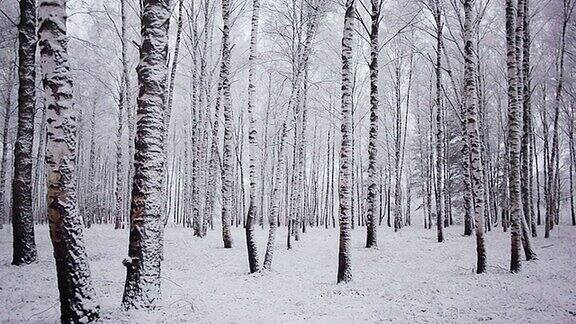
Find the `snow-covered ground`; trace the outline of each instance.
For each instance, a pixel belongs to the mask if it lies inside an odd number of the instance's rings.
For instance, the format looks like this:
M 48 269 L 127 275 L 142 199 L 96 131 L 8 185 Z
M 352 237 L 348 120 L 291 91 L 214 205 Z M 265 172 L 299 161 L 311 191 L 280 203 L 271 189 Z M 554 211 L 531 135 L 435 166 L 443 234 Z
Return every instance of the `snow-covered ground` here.
M 478 275 L 474 274 L 475 254 L 474 237 L 461 237 L 462 228 L 458 225 L 447 229 L 446 243 L 435 243 L 435 231 L 412 226 L 395 233 L 388 228 L 379 228 L 379 250 L 364 249 L 365 228 L 357 228 L 353 233 L 353 284 L 336 285 L 338 233 L 335 229 L 309 229 L 289 252 L 285 247 L 286 230 L 282 227 L 277 238 L 278 248 L 274 258 L 272 272 L 249 275 L 243 230 L 234 229 L 234 249 L 222 249 L 220 232 L 212 230 L 205 239 L 194 238 L 190 229 L 167 227 L 165 234 L 165 256 L 162 285 L 163 299 L 159 308 L 153 311 L 124 312 L 119 308 L 124 284 L 125 270 L 121 263 L 127 252 L 127 230 L 115 231 L 109 226 L 95 226 L 85 232 L 92 273 L 104 322 L 200 322 L 204 323 L 353 322 L 469 322 L 488 321 L 499 322 L 576 323 L 576 227 L 560 226 L 555 228 L 551 239 L 535 238 L 534 245 L 539 261 L 524 262 L 522 272 L 514 275 L 508 272 L 509 252 L 509 233 L 503 233 L 499 227 L 487 234 L 488 274 Z M 39 250 L 39 263 L 21 267 L 11 266 L 11 229 L 8 225 L 0 233 L 0 322 L 58 322 L 59 308 L 55 269 L 47 226 L 36 226 L 36 239 Z M 266 231 L 258 229 L 259 251 L 263 256 Z

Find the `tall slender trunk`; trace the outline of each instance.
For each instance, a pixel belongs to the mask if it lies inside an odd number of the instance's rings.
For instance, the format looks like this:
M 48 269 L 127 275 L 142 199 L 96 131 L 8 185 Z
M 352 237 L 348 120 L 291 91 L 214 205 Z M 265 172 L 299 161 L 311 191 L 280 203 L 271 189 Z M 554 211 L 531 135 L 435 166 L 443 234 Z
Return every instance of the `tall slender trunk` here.
M 170 127 L 172 112 L 172 105 L 175 82 L 178 64 L 180 46 L 183 21 L 183 0 L 180 0 L 178 6 L 177 27 L 176 38 L 170 73 L 168 77 L 168 83 L 166 97 L 165 101 L 164 128 L 165 133 L 164 138 L 164 143 L 163 148 L 167 157 L 168 155 L 168 140 L 170 132 Z M 167 175 L 164 175 L 163 189 L 165 193 L 165 199 L 170 196 L 171 189 L 168 184 Z M 163 215 L 164 218 L 163 224 L 167 224 L 168 216 L 167 210 Z M 168 208 L 167 201 L 166 199 L 165 204 L 165 208 Z M 165 68 L 165 73 L 168 73 L 168 68 Z M 192 129 L 196 129 L 195 124 Z M 174 163 L 171 167 L 175 167 Z M 172 153 L 176 155 L 176 152 Z
M 211 31 L 213 27 L 209 9 L 209 0 L 203 1 L 204 22 L 200 62 L 199 106 L 200 108 L 200 129 L 201 137 L 199 141 L 200 167 L 199 165 L 200 194 L 202 206 L 202 211 L 201 215 L 202 223 L 201 230 L 202 236 L 206 236 L 209 224 L 213 230 L 213 222 L 212 213 L 207 214 L 208 198 L 209 193 L 208 188 L 209 157 L 210 153 L 209 145 L 210 141 L 210 119 L 211 81 L 211 77 L 208 73 L 208 58 L 211 46 Z
M 34 191 L 37 196 L 45 196 L 46 192 L 46 179 L 45 174 L 46 168 L 45 164 L 46 142 L 46 131 L 47 119 L 46 108 L 44 105 L 41 109 L 42 116 L 39 131 L 38 129 L 39 138 L 39 142 L 37 147 L 34 185 Z M 35 214 L 36 222 L 45 223 L 47 220 L 46 201 L 43 199 L 35 199 Z
M 249 142 L 249 205 L 245 229 L 249 264 L 250 272 L 253 273 L 259 270 L 259 265 L 256 241 L 254 235 L 254 223 L 256 219 L 258 208 L 257 203 L 258 197 L 257 182 L 259 175 L 257 174 L 259 170 L 257 163 L 258 148 L 256 124 L 256 120 L 254 115 L 255 93 L 256 87 L 254 83 L 255 73 L 255 65 L 257 57 L 258 25 L 260 6 L 259 0 L 253 0 L 253 4 L 251 24 L 250 49 L 249 59 L 248 63 L 249 67 L 248 86 L 248 97 L 247 110 L 249 121 L 249 132 L 248 136 Z
M 220 157 L 218 148 L 219 134 L 219 121 L 220 109 L 221 87 L 220 81 L 218 84 L 217 95 L 215 104 L 214 117 L 212 124 L 211 144 L 209 152 L 207 186 L 206 184 L 207 193 L 205 213 L 204 217 L 208 217 L 212 230 L 213 228 L 213 215 L 216 196 L 217 175 L 221 173 Z
M 127 197 L 131 195 L 132 190 L 133 186 L 134 166 L 135 139 L 136 109 L 136 105 L 133 106 L 131 101 L 132 95 L 132 84 L 129 71 L 127 65 L 126 68 L 123 72 L 124 81 L 126 94 L 125 103 L 126 112 L 127 116 L 128 132 L 128 179 L 125 193 Z M 125 203 L 125 210 L 129 211 L 130 209 L 131 200 L 126 198 Z M 128 63 L 126 61 L 126 66 Z
M 436 93 L 435 103 L 436 111 L 436 193 L 435 197 L 436 203 L 436 214 L 437 236 L 438 242 L 444 242 L 443 225 L 444 210 L 443 205 L 444 201 L 443 197 L 444 191 L 444 149 L 443 151 L 444 139 L 442 113 L 442 106 L 441 63 L 442 55 L 441 57 L 442 32 L 443 28 L 442 15 L 439 1 L 435 0 L 433 11 L 436 29 L 436 63 L 435 61 Z
M 280 203 L 280 194 L 282 183 L 283 173 L 285 169 L 285 157 L 284 150 L 287 133 L 286 124 L 287 115 L 282 125 L 279 139 L 278 158 L 275 179 L 273 186 L 272 193 L 270 198 L 272 203 L 270 211 L 269 222 L 270 225 L 267 244 L 263 266 L 264 269 L 271 269 L 273 255 L 275 248 L 275 235 L 278 223 Z M 290 233 L 290 227 L 287 232 Z M 288 239 L 290 238 L 290 234 L 288 234 Z
M 377 247 L 377 224 L 376 220 L 378 187 L 378 172 L 377 168 L 378 154 L 377 144 L 378 138 L 378 116 L 379 98 L 378 85 L 379 79 L 378 75 L 379 71 L 378 64 L 379 44 L 378 33 L 379 35 L 380 14 L 381 0 L 371 0 L 371 6 L 372 10 L 371 15 L 370 54 L 370 125 L 368 149 L 368 181 L 367 212 L 366 219 L 367 229 L 366 248 Z
M 268 151 L 266 145 L 269 139 L 269 120 L 271 111 L 272 89 L 272 73 L 270 72 L 268 76 L 268 93 L 267 104 L 264 123 L 264 128 L 263 141 L 264 147 L 262 150 L 262 162 L 260 166 L 260 173 L 261 177 L 260 182 L 260 207 L 260 212 L 259 219 L 261 227 L 264 228 L 265 199 L 265 194 L 267 186 L 267 181 L 273 181 L 272 177 L 268 178 L 266 175 L 268 158 Z M 268 199 L 268 205 L 270 202 Z M 266 212 L 270 212 L 267 209 Z M 273 169 L 272 172 L 273 175 Z
M 342 41 L 342 99 L 341 122 L 341 134 L 342 134 L 340 154 L 339 187 L 339 221 L 340 225 L 338 269 L 337 282 L 348 282 L 352 280 L 351 263 L 351 239 L 350 235 L 351 227 L 351 162 L 351 118 L 352 114 L 351 109 L 351 74 L 350 67 L 352 63 L 352 54 L 353 32 L 355 9 L 355 0 L 347 0 L 345 6 L 345 11 Z
M 205 215 L 201 214 L 201 197 L 200 192 L 201 180 L 200 167 L 203 148 L 201 140 L 202 136 L 201 127 L 202 127 L 203 111 L 202 102 L 204 97 L 200 90 L 200 85 L 204 80 L 200 79 L 198 68 L 202 69 L 202 59 L 198 49 L 198 43 L 199 39 L 198 35 L 197 14 L 193 5 L 191 5 L 189 15 L 190 39 L 191 45 L 190 54 L 192 58 L 191 75 L 191 104 L 190 117 L 192 129 L 190 133 L 191 153 L 191 169 L 189 173 L 190 205 L 192 216 L 192 221 L 193 235 L 202 238 L 204 234 L 202 228 L 203 219 Z
M 465 89 L 464 104 L 466 108 L 466 131 L 470 150 L 469 151 L 470 170 L 469 171 L 473 196 L 473 208 L 475 224 L 477 261 L 476 273 L 483 273 L 486 269 L 486 252 L 484 238 L 485 195 L 484 184 L 484 169 L 482 163 L 482 148 L 480 138 L 478 122 L 478 105 L 476 77 L 476 51 L 472 39 L 474 15 L 474 0 L 464 0 L 464 56 L 465 66 L 464 77 Z
M 553 228 L 555 222 L 558 217 L 558 211 L 560 203 L 560 195 L 558 182 L 559 176 L 559 131 L 559 114 L 564 83 L 564 65 L 566 49 L 566 34 L 569 21 L 574 8 L 574 0 L 563 0 L 563 19 L 561 32 L 558 68 L 558 76 L 554 104 L 554 115 L 553 120 L 551 158 L 548 167 L 548 195 L 549 207 L 546 215 L 545 238 L 549 238 L 551 229 Z
M 7 215 L 6 208 L 6 199 L 5 195 L 6 189 L 6 178 L 8 165 L 9 147 L 9 138 L 10 118 L 13 112 L 12 107 L 11 94 L 12 90 L 10 86 L 7 92 L 7 97 L 5 110 L 4 115 L 3 131 L 2 140 L 2 155 L 0 165 L 0 223 L 3 224 L 5 215 Z
M 395 101 L 395 131 L 394 154 L 394 212 L 393 210 L 394 218 L 394 228 L 395 232 L 401 228 L 402 218 L 402 213 L 401 209 L 402 197 L 401 181 L 402 177 L 401 162 L 402 123 L 401 99 L 401 70 L 402 60 L 399 56 L 395 69 L 394 83 Z
M 530 158 L 529 167 L 529 190 L 531 205 L 531 221 L 530 228 L 531 226 L 532 237 L 537 237 L 536 214 L 534 210 L 535 209 L 534 198 L 534 190 L 538 191 L 537 192 L 537 200 L 536 207 L 539 215 L 539 181 L 538 179 L 539 175 L 539 171 L 537 162 L 537 158 L 536 145 L 534 139 L 534 130 L 533 123 L 534 122 L 530 121 L 530 131 L 529 160 Z M 536 178 L 536 189 L 534 189 L 534 178 Z
M 90 134 L 90 143 L 89 164 L 88 169 L 89 179 L 96 179 L 96 162 L 97 158 L 96 145 L 96 124 L 97 94 L 93 92 L 93 97 L 91 105 Z M 94 220 L 97 213 L 96 206 L 96 196 L 94 192 L 86 192 L 87 197 L 86 208 L 86 214 L 83 215 L 84 225 L 86 228 L 90 228 Z
M 531 153 L 532 146 L 531 135 L 532 130 L 531 99 L 530 51 L 531 41 L 529 26 L 530 17 L 529 16 L 529 0 L 520 0 L 518 3 L 519 8 L 518 13 L 518 21 L 517 32 L 522 35 L 517 35 L 517 42 L 521 37 L 522 49 L 522 67 L 521 71 L 522 79 L 521 89 L 519 86 L 520 98 L 522 103 L 523 119 L 523 129 L 521 143 L 521 159 L 522 163 L 521 170 L 521 177 L 522 181 L 521 185 L 524 216 L 529 227 L 533 230 L 536 228 L 531 228 L 533 211 L 532 188 L 532 161 L 533 157 Z
M 576 212 L 574 204 L 574 182 L 573 184 L 574 155 L 573 130 L 571 129 L 569 135 L 569 142 L 570 147 L 569 150 L 570 157 L 569 162 L 569 176 L 570 198 L 570 209 L 572 225 L 576 225 Z M 569 126 L 572 128 L 574 126 Z
M 220 81 L 222 88 L 222 103 L 224 114 L 224 139 L 223 150 L 222 173 L 222 229 L 224 248 L 231 248 L 233 244 L 230 229 L 230 223 L 232 203 L 233 179 L 233 157 L 232 120 L 232 109 L 231 104 L 230 81 L 231 48 L 230 45 L 230 25 L 229 21 L 230 11 L 230 0 L 222 0 L 222 17 L 223 21 L 222 36 L 222 55 L 221 62 Z
M 166 153 L 164 149 L 165 125 L 168 34 L 168 23 L 170 16 L 170 5 L 169 0 L 156 1 L 152 0 L 144 0 L 142 4 L 140 60 L 137 70 L 138 74 L 139 90 L 135 145 L 134 174 L 131 200 L 130 223 L 130 232 L 128 256 L 123 262 L 127 269 L 127 273 L 122 303 L 124 309 L 154 308 L 160 297 L 160 274 L 163 255 L 163 214 L 166 212 L 163 187 L 166 168 Z
M 32 200 L 32 164 L 34 129 L 35 91 L 36 71 L 35 67 L 36 47 L 36 0 L 21 0 L 20 5 L 19 42 L 19 61 L 18 70 L 19 78 L 18 101 L 18 125 L 17 138 L 14 149 L 14 174 L 12 186 L 12 194 L 13 256 L 12 265 L 28 264 L 37 260 L 37 254 L 34 233 L 34 220 Z M 11 107 L 6 107 L 7 112 Z
M 469 140 L 466 128 L 467 128 L 466 118 L 462 118 L 462 130 L 463 136 L 461 154 L 462 152 L 462 168 L 464 173 L 463 182 L 464 187 L 463 200 L 463 207 L 464 215 L 463 219 L 464 225 L 464 235 L 468 236 L 472 235 L 472 230 L 474 227 L 474 223 L 472 218 L 473 198 L 471 183 L 472 181 L 470 173 L 470 153 Z M 465 105 L 462 105 L 462 116 L 466 116 L 467 113 Z
M 122 228 L 125 217 L 124 186 L 123 167 L 122 138 L 124 122 L 123 120 L 125 111 L 129 113 L 128 109 L 129 105 L 127 103 L 129 95 L 128 90 L 129 79 L 127 50 L 128 51 L 127 21 L 126 2 L 128 0 L 121 0 L 121 39 L 122 55 L 122 70 L 119 107 L 118 116 L 118 123 L 116 145 L 116 183 L 115 194 L 116 198 L 115 217 L 115 229 Z M 129 142 L 131 139 L 129 136 Z
M 522 108 L 522 127 L 520 149 L 520 184 L 522 211 L 524 215 L 521 220 L 522 238 L 523 249 L 527 260 L 535 259 L 536 257 L 531 246 L 531 232 L 529 227 L 530 221 L 530 214 L 529 176 L 528 168 L 529 164 L 528 152 L 529 138 L 528 134 L 530 125 L 528 110 L 525 101 L 527 94 L 524 94 L 526 78 L 524 74 L 525 70 L 529 72 L 529 67 L 524 67 L 525 62 L 523 58 L 524 50 L 524 15 L 525 5 L 524 0 L 518 0 L 517 8 L 516 23 L 515 47 L 517 67 L 517 90 L 519 111 Z
M 511 258 L 510 271 L 514 273 L 520 271 L 521 267 L 520 260 L 520 251 L 522 242 L 521 231 L 522 213 L 520 187 L 520 140 L 521 135 L 520 118 L 520 110 L 517 91 L 517 67 L 515 37 L 515 28 L 516 10 L 514 4 L 514 0 L 506 0 L 506 30 L 507 54 L 508 105 L 508 136 L 509 158 L 508 162 L 509 168 L 509 188 L 510 200 L 509 204 L 511 224 Z
M 60 296 L 61 321 L 65 323 L 95 321 L 99 316 L 99 307 L 94 299 L 95 293 L 92 283 L 83 237 L 81 221 L 78 211 L 76 191 L 76 151 L 77 137 L 76 128 L 77 112 L 74 108 L 73 99 L 73 87 L 68 58 L 67 46 L 68 40 L 66 22 L 66 0 L 41 0 L 39 7 L 39 42 L 41 58 L 40 63 L 42 72 L 48 123 L 46 156 L 48 191 L 48 215 L 50 223 L 50 234 L 54 251 Z

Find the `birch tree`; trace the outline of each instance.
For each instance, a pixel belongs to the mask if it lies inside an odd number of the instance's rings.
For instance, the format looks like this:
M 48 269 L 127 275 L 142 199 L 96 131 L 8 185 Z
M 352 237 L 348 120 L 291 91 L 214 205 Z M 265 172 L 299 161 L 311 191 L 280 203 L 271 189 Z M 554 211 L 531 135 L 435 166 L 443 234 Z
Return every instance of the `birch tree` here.
M 160 297 L 160 272 L 163 249 L 163 225 L 164 201 L 163 180 L 165 171 L 166 155 L 164 150 L 166 82 L 167 72 L 168 24 L 170 16 L 170 7 L 169 0 L 144 0 L 142 4 L 140 60 L 137 70 L 138 74 L 139 89 L 135 145 L 134 172 L 130 218 L 130 234 L 128 256 L 123 262 L 127 269 L 127 273 L 122 303 L 124 309 L 153 308 Z
M 37 258 L 37 254 L 34 233 L 34 222 L 32 200 L 32 174 L 34 126 L 35 92 L 36 71 L 35 67 L 36 57 L 36 0 L 21 0 L 20 4 L 19 43 L 19 61 L 18 70 L 19 78 L 18 101 L 18 127 L 17 138 L 14 149 L 14 174 L 12 186 L 13 207 L 12 212 L 13 238 L 13 257 L 12 264 L 16 265 L 33 263 Z
M 511 230 L 511 258 L 510 271 L 514 273 L 520 271 L 521 267 L 520 260 L 521 238 L 521 220 L 522 214 L 520 188 L 520 138 L 521 134 L 520 121 L 520 113 L 518 104 L 517 85 L 517 68 L 515 38 L 515 30 L 516 8 L 514 0 L 506 0 L 506 32 L 508 99 L 508 147 L 509 153 L 507 165 L 509 169 L 508 178 L 509 202 Z
M 465 108 L 466 132 L 469 150 L 469 171 L 473 196 L 473 208 L 475 224 L 477 260 L 477 273 L 483 273 L 486 269 L 486 254 L 484 238 L 484 214 L 485 210 L 484 189 L 484 179 L 481 155 L 481 144 L 478 125 L 478 102 L 476 85 L 476 51 L 472 37 L 474 16 L 474 0 L 464 0 L 464 62 L 465 66 L 464 73 L 465 94 L 464 99 Z
M 222 52 L 220 76 L 221 94 L 221 100 L 224 116 L 224 137 L 222 167 L 222 231 L 224 246 L 226 248 L 231 248 L 233 244 L 230 227 L 232 202 L 234 163 L 233 159 L 232 116 L 230 81 L 231 48 L 230 43 L 230 0 L 222 0 L 222 18 L 223 22 L 222 35 Z
M 249 205 L 245 228 L 249 264 L 250 272 L 253 273 L 259 270 L 259 266 L 257 250 L 254 234 L 254 223 L 256 219 L 258 209 L 257 202 L 258 199 L 257 194 L 258 190 L 257 185 L 259 167 L 256 165 L 258 156 L 258 148 L 256 122 L 254 114 L 254 105 L 256 88 L 254 83 L 255 73 L 255 65 L 257 58 L 258 24 L 260 7 L 260 0 L 253 0 L 252 5 L 251 31 L 250 40 L 250 51 L 248 65 L 249 65 L 248 86 L 248 97 L 247 110 L 249 121 L 249 135 L 248 133 L 249 144 Z
M 127 55 L 128 47 L 127 24 L 126 0 L 121 0 L 121 54 L 122 68 L 120 94 L 118 117 L 118 123 L 116 149 L 116 156 L 117 160 L 116 171 L 116 186 L 115 190 L 116 202 L 115 229 L 122 228 L 125 217 L 124 216 L 125 211 L 124 194 L 125 193 L 123 183 L 124 183 L 123 170 L 122 138 L 124 122 L 124 115 L 127 111 L 129 115 L 129 92 L 129 84 L 128 59 Z
M 285 156 L 284 151 L 287 131 L 286 126 L 286 120 L 288 117 L 287 115 L 281 127 L 279 139 L 280 141 L 277 156 L 278 156 L 275 173 L 275 178 L 273 185 L 271 198 L 271 205 L 269 219 L 269 230 L 267 244 L 263 266 L 264 269 L 271 269 L 272 261 L 275 248 L 275 240 L 276 230 L 279 222 L 280 194 L 283 175 L 285 167 Z
M 554 101 L 553 127 L 551 155 L 548 165 L 548 173 L 547 186 L 548 190 L 547 197 L 547 206 L 545 224 L 545 238 L 549 238 L 552 229 L 554 225 L 555 220 L 558 216 L 558 211 L 560 200 L 560 195 L 558 183 L 559 175 L 559 170 L 558 166 L 559 162 L 559 115 L 560 108 L 564 86 L 564 78 L 566 47 L 566 38 L 567 28 L 576 3 L 574 0 L 563 0 L 562 5 L 562 20 L 560 40 L 560 48 L 559 50 L 556 91 Z
M 351 263 L 351 194 L 351 168 L 353 167 L 351 163 L 351 119 L 352 115 L 351 92 L 351 73 L 353 34 L 353 30 L 355 15 L 355 0 L 347 0 L 345 4 L 345 11 L 342 41 L 342 83 L 341 134 L 340 164 L 339 175 L 339 221 L 340 225 L 339 238 L 339 246 L 338 269 L 337 282 L 348 282 L 352 280 Z
M 95 320 L 99 317 L 99 307 L 94 298 L 95 293 L 92 283 L 84 242 L 80 216 L 78 212 L 76 189 L 76 154 L 77 138 L 76 134 L 77 112 L 74 107 L 73 98 L 73 86 L 68 57 L 68 48 L 66 0 L 41 0 L 38 11 L 39 21 L 39 30 L 38 30 L 43 84 L 48 125 L 46 148 L 47 180 L 48 189 L 47 196 L 48 215 L 50 227 L 50 234 L 54 251 L 60 298 L 61 321 L 65 323 L 88 322 Z
M 6 179 L 8 171 L 8 160 L 10 144 L 9 133 L 11 116 L 15 110 L 12 107 L 12 91 L 14 84 L 11 79 L 3 92 L 4 101 L 3 103 L 5 107 L 4 112 L 2 143 L 2 154 L 0 164 L 0 222 L 3 226 L 5 215 L 7 214 L 5 206 L 6 200 Z M 15 75 L 16 66 L 14 57 L 14 61 L 10 61 L 7 65 L 10 66 L 8 70 L 9 80 L 16 76 Z
M 437 239 L 439 243 L 444 241 L 443 225 L 444 211 L 444 197 L 445 193 L 444 182 L 444 162 L 444 139 L 442 111 L 442 61 L 442 44 L 443 30 L 442 13 L 440 0 L 431 0 L 431 8 L 435 23 L 436 33 L 436 45 L 435 79 L 436 92 L 435 96 L 436 120 L 436 196 L 435 194 L 436 211 Z
M 515 46 L 518 82 L 517 80 L 517 87 L 519 113 L 522 113 L 522 127 L 520 147 L 520 178 L 521 184 L 520 188 L 521 194 L 521 200 L 524 216 L 520 219 L 522 232 L 522 242 L 525 255 L 527 260 L 531 260 L 536 258 L 535 254 L 531 246 L 531 232 L 529 227 L 531 222 L 531 212 L 529 194 L 529 173 L 527 169 L 529 164 L 528 157 L 528 142 L 525 138 L 524 133 L 529 131 L 530 124 L 528 111 L 524 103 L 527 94 L 524 94 L 526 78 L 524 74 L 523 59 L 524 47 L 523 43 L 524 39 L 524 20 L 525 0 L 518 0 L 517 7 Z
M 378 136 L 378 118 L 379 96 L 378 88 L 379 78 L 378 56 L 379 52 L 379 39 L 380 11 L 382 4 L 382 0 L 371 0 L 371 21 L 370 44 L 370 62 L 369 66 L 370 72 L 370 125 L 368 151 L 368 186 L 366 224 L 367 231 L 366 248 L 377 247 L 377 212 L 380 208 L 377 208 L 378 182 L 378 166 L 377 168 L 378 154 L 377 142 Z
M 520 99 L 522 103 L 522 115 L 523 122 L 522 127 L 521 150 L 521 176 L 522 180 L 521 187 L 522 194 L 523 210 L 529 229 L 534 236 L 536 232 L 536 226 L 531 227 L 533 222 L 535 226 L 533 216 L 533 204 L 532 193 L 533 189 L 531 184 L 533 165 L 532 167 L 533 154 L 530 154 L 532 149 L 531 140 L 532 124 L 531 101 L 531 86 L 530 53 L 531 38 L 529 27 L 529 0 L 519 1 L 518 16 L 518 25 L 522 27 L 517 29 L 518 33 L 517 40 L 521 39 L 522 52 L 521 50 L 522 66 L 519 71 L 522 76 L 522 83 L 519 89 Z M 517 43 L 517 48 L 521 45 Z

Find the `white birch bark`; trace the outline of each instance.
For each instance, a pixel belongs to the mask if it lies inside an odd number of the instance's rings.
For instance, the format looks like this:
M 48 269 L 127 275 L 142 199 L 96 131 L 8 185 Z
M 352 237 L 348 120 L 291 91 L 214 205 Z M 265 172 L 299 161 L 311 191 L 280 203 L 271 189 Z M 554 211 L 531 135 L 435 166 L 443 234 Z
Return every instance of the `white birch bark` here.
M 443 226 L 444 208 L 444 149 L 444 139 L 442 113 L 442 88 L 441 84 L 442 40 L 442 33 L 443 29 L 442 14 L 439 0 L 434 0 L 433 9 L 433 13 L 436 29 L 436 60 L 435 64 L 436 90 L 435 100 L 436 114 L 436 192 L 435 196 L 436 206 L 436 215 L 437 237 L 438 242 L 444 242 Z
M 223 21 L 222 36 L 222 52 L 220 78 L 220 83 L 222 88 L 221 99 L 224 115 L 224 138 L 222 168 L 222 229 L 224 245 L 225 248 L 231 248 L 233 243 L 230 228 L 232 201 L 234 167 L 232 129 L 232 114 L 230 84 L 230 66 L 231 62 L 230 31 L 230 0 L 222 0 L 222 17 Z
M 12 199 L 13 256 L 12 265 L 28 264 L 37 260 L 37 254 L 34 233 L 34 222 L 32 200 L 32 164 L 34 129 L 35 91 L 36 71 L 35 67 L 36 57 L 36 0 L 31 0 L 20 0 L 19 47 L 18 53 L 19 59 L 18 71 L 19 77 L 18 102 L 18 126 L 17 137 L 14 149 L 14 173 L 12 185 Z M 11 107 L 6 107 L 7 111 Z
M 41 0 L 39 7 L 39 41 L 42 75 L 48 124 L 46 150 L 47 178 L 48 189 L 47 200 L 51 239 L 54 251 L 60 296 L 61 321 L 66 323 L 71 322 L 87 322 L 95 320 L 99 317 L 99 307 L 94 298 L 95 294 L 93 287 L 84 243 L 80 216 L 78 212 L 76 189 L 76 153 L 77 139 L 76 128 L 77 114 L 73 102 L 73 87 L 68 58 L 67 47 L 68 43 L 67 26 L 66 0 Z
M 280 141 L 277 155 L 278 157 L 276 168 L 275 178 L 273 185 L 272 193 L 270 198 L 271 202 L 269 221 L 269 229 L 267 245 L 263 266 L 264 269 L 271 270 L 272 261 L 275 248 L 275 236 L 279 217 L 280 199 L 280 195 L 282 188 L 282 180 L 284 175 L 285 165 L 285 156 L 284 151 L 287 134 L 286 120 L 289 119 L 287 115 L 281 127 L 281 130 L 279 140 Z
M 475 225 L 476 239 L 477 264 L 476 273 L 484 273 L 486 269 L 486 251 L 484 239 L 484 215 L 485 211 L 484 188 L 484 177 L 481 154 L 482 147 L 479 134 L 477 86 L 476 81 L 476 59 L 477 55 L 472 36 L 473 32 L 474 16 L 474 0 L 464 0 L 464 60 L 465 64 L 464 77 L 465 94 L 463 99 L 466 110 L 466 133 L 468 138 L 470 169 L 469 171 L 473 196 L 473 209 Z
M 534 260 L 536 257 L 531 245 L 531 232 L 529 227 L 531 210 L 530 212 L 529 178 L 528 165 L 529 165 L 528 152 L 528 132 L 530 125 L 527 107 L 525 108 L 524 100 L 527 94 L 524 94 L 526 78 L 524 75 L 524 60 L 523 56 L 524 52 L 524 30 L 525 0 L 518 0 L 517 6 L 516 25 L 516 34 L 515 38 L 517 70 L 518 79 L 517 82 L 517 90 L 519 111 L 522 115 L 522 126 L 520 150 L 520 160 L 521 200 L 523 216 L 520 220 L 522 232 L 522 242 L 525 255 L 527 260 Z
M 170 16 L 170 7 L 169 0 L 144 0 L 142 4 L 140 60 L 137 70 L 138 74 L 139 89 L 135 144 L 134 173 L 131 202 L 130 221 L 130 234 L 128 256 L 123 262 L 127 269 L 127 273 L 122 304 L 125 309 L 154 308 L 160 297 L 160 274 L 163 249 L 163 215 L 166 211 L 163 186 L 166 167 L 166 152 L 164 148 L 165 126 L 166 92 L 168 37 L 168 23 Z
M 368 185 L 366 221 L 367 229 L 366 248 L 377 247 L 377 216 L 376 214 L 379 209 L 376 202 L 378 193 L 378 169 L 377 165 L 378 157 L 378 119 L 379 97 L 378 87 L 379 79 L 379 68 L 378 64 L 379 44 L 378 33 L 379 35 L 380 14 L 381 0 L 371 0 L 371 22 L 370 45 L 370 62 L 369 66 L 370 72 L 370 125 L 368 149 Z
M 520 271 L 521 267 L 520 260 L 521 238 L 521 220 L 522 214 L 520 188 L 520 138 L 521 134 L 520 121 L 520 112 L 518 103 L 517 86 L 517 68 L 515 38 L 515 28 L 516 10 L 514 0 L 506 0 L 506 26 L 507 60 L 508 100 L 508 142 L 509 156 L 508 161 L 509 171 L 508 178 L 510 218 L 511 222 L 511 256 L 510 271 L 514 273 Z
M 355 15 L 355 0 L 347 0 L 345 4 L 345 11 L 342 41 L 342 87 L 341 132 L 340 167 L 339 172 L 339 221 L 340 225 L 339 238 L 339 247 L 338 268 L 337 283 L 352 281 L 351 262 L 351 185 L 351 170 L 352 166 L 351 161 L 351 120 L 352 110 L 351 99 L 351 75 L 353 32 Z
M 251 31 L 250 42 L 250 51 L 248 65 L 249 65 L 248 86 L 248 97 L 247 110 L 249 121 L 249 132 L 248 136 L 249 144 L 249 205 L 245 229 L 249 264 L 250 272 L 253 273 L 259 270 L 259 264 L 257 251 L 257 247 L 254 235 L 254 223 L 256 219 L 258 208 L 257 203 L 258 199 L 257 195 L 258 191 L 257 185 L 259 168 L 257 165 L 258 155 L 258 147 L 256 121 L 254 114 L 255 95 L 256 87 L 254 83 L 255 75 L 255 65 L 257 58 L 258 24 L 260 8 L 260 4 L 259 0 L 253 0 L 252 5 Z
M 121 0 L 121 40 L 122 70 L 118 118 L 118 123 L 116 145 L 116 156 L 117 160 L 116 169 L 116 182 L 115 195 L 116 199 L 115 214 L 115 230 L 123 227 L 125 208 L 124 197 L 125 193 L 124 189 L 122 140 L 123 129 L 124 123 L 123 119 L 128 107 L 127 102 L 129 96 L 127 86 L 129 83 L 128 60 L 127 55 L 128 47 L 127 24 L 126 0 Z

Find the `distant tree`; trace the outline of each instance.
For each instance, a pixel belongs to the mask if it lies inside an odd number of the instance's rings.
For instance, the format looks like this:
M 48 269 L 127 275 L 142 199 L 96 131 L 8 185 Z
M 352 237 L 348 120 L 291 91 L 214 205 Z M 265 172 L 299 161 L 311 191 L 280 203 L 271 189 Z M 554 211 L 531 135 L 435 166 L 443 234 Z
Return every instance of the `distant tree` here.
M 121 50 L 122 72 L 119 93 L 118 122 L 116 144 L 116 180 L 115 195 L 116 201 L 115 214 L 115 229 L 123 228 L 124 221 L 125 207 L 124 199 L 125 193 L 123 167 L 122 138 L 124 123 L 124 115 L 126 111 L 129 115 L 129 84 L 130 86 L 128 67 L 128 46 L 127 23 L 127 15 L 126 4 L 127 0 L 121 0 Z
M 271 199 L 271 204 L 269 219 L 269 225 L 270 225 L 267 244 L 263 266 L 264 269 L 271 269 L 273 255 L 275 248 L 275 235 L 278 224 L 280 201 L 281 182 L 285 167 L 285 158 L 284 151 L 286 139 L 286 119 L 282 125 L 279 139 L 280 141 L 278 151 L 278 157 L 276 167 L 275 181 L 273 183 Z
M 15 83 L 13 81 L 15 78 L 17 65 L 14 61 L 10 60 L 7 65 L 8 67 L 7 71 L 8 81 L 2 92 L 4 109 L 2 139 L 2 155 L 0 161 L 0 229 L 3 226 L 6 213 L 6 205 L 5 207 L 6 199 L 6 185 L 8 170 L 8 163 L 10 144 L 10 138 L 9 134 L 11 117 L 15 110 L 12 106 L 13 105 L 12 94 Z
M 560 153 L 559 148 L 559 113 L 562 102 L 562 97 L 564 86 L 565 60 L 566 52 L 566 41 L 567 29 L 576 4 L 575 0 L 562 0 L 562 16 L 560 42 L 560 46 L 558 54 L 558 62 L 556 91 L 554 101 L 552 137 L 551 157 L 548 165 L 547 176 L 547 186 L 548 190 L 546 199 L 547 203 L 545 225 L 545 238 L 549 238 L 552 229 L 557 221 L 560 201 L 559 174 L 560 173 L 559 166 Z

